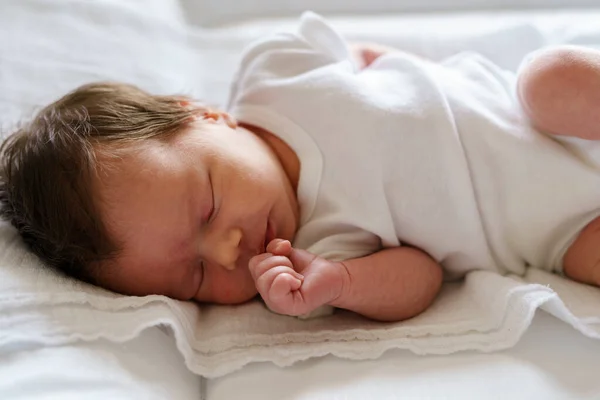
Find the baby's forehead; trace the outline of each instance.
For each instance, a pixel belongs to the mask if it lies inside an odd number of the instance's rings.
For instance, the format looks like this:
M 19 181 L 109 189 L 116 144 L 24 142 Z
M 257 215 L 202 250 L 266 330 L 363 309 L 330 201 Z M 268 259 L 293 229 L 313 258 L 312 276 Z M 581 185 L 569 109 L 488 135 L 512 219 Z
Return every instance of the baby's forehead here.
M 100 178 L 103 176 L 117 174 L 122 177 L 125 174 L 132 173 L 139 177 L 141 171 L 145 169 L 153 169 L 158 168 L 165 162 L 166 150 L 165 144 L 153 139 L 137 139 L 135 140 L 118 143 L 101 143 L 94 145 L 95 159 L 96 162 L 95 169 L 99 174 Z
M 127 143 L 117 146 L 104 145 L 95 149 L 95 164 L 91 172 L 92 188 L 93 194 L 99 208 L 99 212 L 106 217 L 122 205 L 127 202 L 128 198 L 135 195 L 139 190 L 140 185 L 148 185 L 148 180 L 162 172 L 163 168 L 159 151 L 152 146 L 145 143 Z
M 143 226 L 151 233 L 166 235 L 169 227 L 161 219 L 177 222 L 181 205 L 173 206 L 174 200 L 180 198 L 185 188 L 182 179 L 182 169 L 177 163 L 177 157 L 160 145 L 143 143 L 120 147 L 116 152 L 102 151 L 97 163 L 96 184 L 96 197 L 99 211 L 109 230 L 121 242 L 130 242 L 133 236 L 140 236 L 139 228 Z
M 194 133 L 183 132 L 169 137 L 136 139 L 124 141 L 107 143 L 100 143 L 94 146 L 95 152 L 94 180 L 101 199 L 107 201 L 116 202 L 137 192 L 151 192 L 142 189 L 152 188 L 152 195 L 158 195 L 157 186 L 161 186 L 159 192 L 167 190 L 172 191 L 182 184 L 181 179 L 190 173 L 190 165 L 197 169 L 199 159 L 197 146 L 193 146 L 189 139 L 194 140 Z

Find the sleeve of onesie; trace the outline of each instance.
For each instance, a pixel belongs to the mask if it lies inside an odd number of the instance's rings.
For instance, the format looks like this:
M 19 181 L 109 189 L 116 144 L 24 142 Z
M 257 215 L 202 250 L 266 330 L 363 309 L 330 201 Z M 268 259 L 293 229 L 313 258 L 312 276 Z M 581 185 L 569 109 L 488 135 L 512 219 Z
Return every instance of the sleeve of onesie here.
M 257 41 L 250 45 L 244 52 L 237 72 L 234 78 L 229 99 L 228 110 L 234 105 L 244 100 L 244 96 L 262 88 L 276 87 L 278 82 L 283 82 L 316 69 L 326 67 L 333 64 L 345 63 L 350 73 L 354 72 L 355 67 L 350 55 L 350 51 L 344 39 L 319 16 L 311 12 L 306 12 L 301 16 L 299 26 L 295 33 L 278 33 Z

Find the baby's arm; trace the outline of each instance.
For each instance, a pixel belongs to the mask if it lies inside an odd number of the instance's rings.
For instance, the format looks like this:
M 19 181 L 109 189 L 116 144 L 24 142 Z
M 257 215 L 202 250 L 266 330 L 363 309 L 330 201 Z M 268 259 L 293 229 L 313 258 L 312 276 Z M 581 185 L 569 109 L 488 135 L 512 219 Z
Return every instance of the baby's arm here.
M 396 321 L 411 318 L 419 314 L 429 307 L 439 292 L 442 281 L 442 270 L 439 264 L 423 251 L 408 247 L 397 247 L 382 250 L 376 253 L 360 258 L 348 260 L 341 263 L 347 271 L 346 278 L 342 294 L 330 304 L 337 307 L 351 310 L 371 318 L 384 321 Z
M 442 280 L 442 273 L 440 265 L 422 251 L 407 247 L 389 248 L 367 256 L 342 262 L 332 262 L 313 255 L 303 250 L 293 249 L 287 241 L 275 240 L 268 245 L 268 253 L 255 257 L 250 264 L 250 269 L 255 279 L 259 292 L 269 307 L 277 312 L 290 315 L 299 315 L 306 314 L 325 304 L 354 311 L 370 318 L 383 321 L 397 321 L 414 317 L 423 311 L 432 303 L 440 289 Z

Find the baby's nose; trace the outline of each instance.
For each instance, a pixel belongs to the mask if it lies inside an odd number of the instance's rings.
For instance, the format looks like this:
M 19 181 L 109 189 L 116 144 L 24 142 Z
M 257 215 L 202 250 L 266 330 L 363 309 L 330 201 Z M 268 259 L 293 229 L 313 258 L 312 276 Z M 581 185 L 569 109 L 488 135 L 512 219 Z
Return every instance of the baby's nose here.
M 213 244 L 214 248 L 208 249 L 214 261 L 228 270 L 232 270 L 236 268 L 236 262 L 239 256 L 239 246 L 243 235 L 241 229 L 237 228 L 233 228 L 224 232 L 222 236 Z

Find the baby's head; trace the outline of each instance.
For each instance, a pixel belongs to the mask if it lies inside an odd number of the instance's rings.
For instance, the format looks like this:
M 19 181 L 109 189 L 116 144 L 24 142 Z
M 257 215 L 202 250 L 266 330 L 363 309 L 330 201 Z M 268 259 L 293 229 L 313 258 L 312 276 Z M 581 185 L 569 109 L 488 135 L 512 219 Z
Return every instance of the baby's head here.
M 128 84 L 99 83 L 82 86 L 41 110 L 32 121 L 3 142 L 0 187 L 1 214 L 15 226 L 28 246 L 47 264 L 69 275 L 122 293 L 134 295 L 161 294 L 175 298 L 224 303 L 239 303 L 251 298 L 257 293 L 248 269 L 249 258 L 264 251 L 265 242 L 275 237 L 293 239 L 298 214 L 295 192 L 280 162 L 263 135 L 235 125 L 226 114 L 208 110 L 181 96 L 155 96 Z

